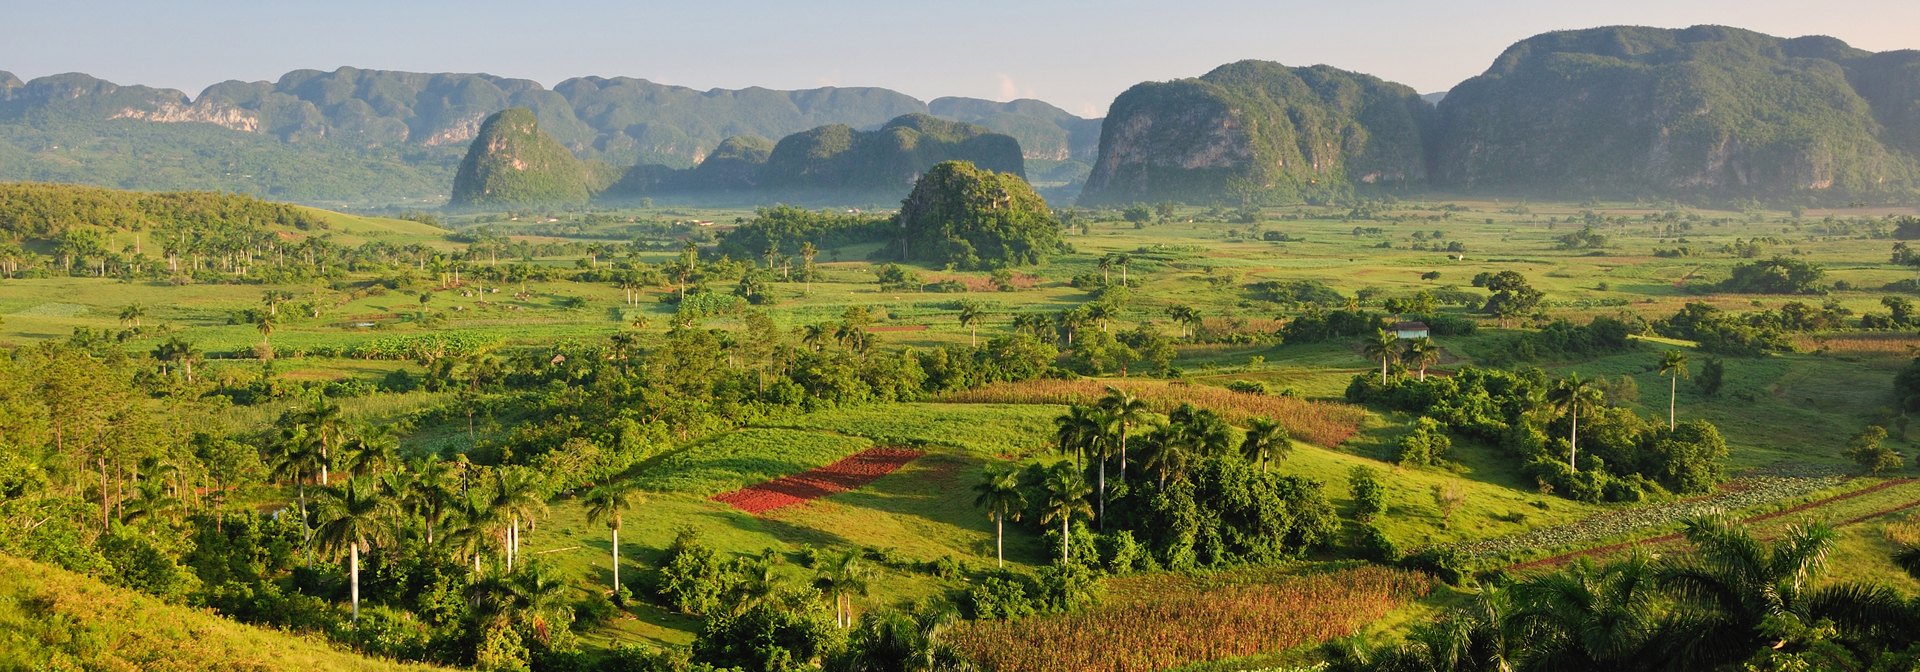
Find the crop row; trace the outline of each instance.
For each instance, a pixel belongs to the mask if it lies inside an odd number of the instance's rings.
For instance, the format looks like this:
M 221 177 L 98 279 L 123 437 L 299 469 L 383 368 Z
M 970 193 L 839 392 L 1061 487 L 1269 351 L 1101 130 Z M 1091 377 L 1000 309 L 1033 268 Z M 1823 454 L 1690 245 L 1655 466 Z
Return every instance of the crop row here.
M 1639 531 L 1677 523 L 1690 517 L 1717 512 L 1735 511 L 1773 502 L 1799 497 L 1837 485 L 1844 480 L 1841 475 L 1765 475 L 1745 477 L 1729 484 L 1719 494 L 1697 499 L 1640 506 L 1599 514 L 1573 523 L 1540 528 L 1521 534 L 1460 544 L 1461 550 L 1475 557 L 1498 557 L 1513 552 L 1570 547 L 1609 538 L 1625 536 Z
M 1152 672 L 1194 663 L 1272 652 L 1346 636 L 1431 590 L 1431 580 L 1420 574 L 1373 565 L 1339 572 L 1291 578 L 1272 584 L 1244 584 L 1141 601 L 1116 601 L 1079 613 L 1004 621 L 971 621 L 954 630 L 954 644 L 986 672 Z

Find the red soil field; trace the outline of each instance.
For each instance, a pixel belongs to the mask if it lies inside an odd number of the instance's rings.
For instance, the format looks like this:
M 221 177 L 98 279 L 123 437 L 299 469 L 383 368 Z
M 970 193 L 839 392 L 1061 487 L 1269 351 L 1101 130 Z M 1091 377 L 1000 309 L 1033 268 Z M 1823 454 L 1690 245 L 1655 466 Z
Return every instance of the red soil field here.
M 745 512 L 757 514 L 862 487 L 894 471 L 924 454 L 920 451 L 897 448 L 871 448 L 829 465 L 712 497 L 713 501 L 729 504 Z

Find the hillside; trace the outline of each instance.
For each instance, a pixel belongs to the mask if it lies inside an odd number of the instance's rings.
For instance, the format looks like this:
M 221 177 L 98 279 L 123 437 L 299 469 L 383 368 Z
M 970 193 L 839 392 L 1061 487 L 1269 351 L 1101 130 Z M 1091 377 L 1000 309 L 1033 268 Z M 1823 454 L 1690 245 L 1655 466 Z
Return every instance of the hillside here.
M 1084 119 L 1040 100 L 1025 99 L 1003 102 L 961 97 L 944 97 L 928 102 L 929 112 L 936 116 L 978 124 L 1017 138 L 1022 146 L 1024 158 L 1031 160 L 1092 162 L 1097 156 L 1101 119 Z
M 457 207 L 581 204 L 611 182 L 612 169 L 599 161 L 581 161 L 543 130 L 534 113 L 526 108 L 511 108 L 488 117 L 471 144 L 453 183 L 451 205 Z
M 1620 26 L 1550 33 L 1515 43 L 1483 74 L 1453 88 L 1439 106 L 1439 130 L 1431 159 L 1436 184 L 1449 188 L 1619 195 L 1696 193 L 1727 197 L 1776 197 L 1799 193 L 1838 200 L 1907 192 L 1916 184 L 1916 155 L 1920 147 L 1920 53 L 1909 51 L 1873 54 L 1828 37 L 1780 38 L 1721 26 L 1700 26 L 1679 30 Z
M 846 125 L 828 125 L 784 137 L 776 145 L 755 137 L 730 138 L 700 166 L 682 171 L 656 165 L 636 166 L 603 195 L 603 200 L 615 201 L 646 197 L 732 192 L 760 201 L 775 199 L 810 201 L 825 199 L 845 202 L 898 200 L 906 195 L 917 178 L 929 168 L 944 161 L 969 161 L 989 170 L 1025 177 L 1025 164 L 1018 140 L 975 124 L 947 120 L 923 114 L 902 115 L 873 131 L 860 131 Z
M 1304 199 L 1319 202 L 1350 192 L 1354 185 L 1420 185 L 1427 180 L 1422 137 L 1432 109 L 1410 88 L 1369 76 L 1322 66 L 1291 68 L 1272 62 L 1245 61 L 1224 65 L 1198 78 L 1138 84 L 1116 99 L 1102 128 L 1099 157 L 1081 195 L 1081 204 L 1121 204 L 1139 201 L 1238 202 L 1247 199 L 1280 202 Z
M 318 642 L 275 631 L 248 626 L 198 610 L 175 606 L 133 591 L 111 587 L 85 576 L 0 554 L 0 631 L 6 632 L 0 650 L 0 669 L 304 670 L 431 670 L 429 666 L 394 663 L 338 651 Z

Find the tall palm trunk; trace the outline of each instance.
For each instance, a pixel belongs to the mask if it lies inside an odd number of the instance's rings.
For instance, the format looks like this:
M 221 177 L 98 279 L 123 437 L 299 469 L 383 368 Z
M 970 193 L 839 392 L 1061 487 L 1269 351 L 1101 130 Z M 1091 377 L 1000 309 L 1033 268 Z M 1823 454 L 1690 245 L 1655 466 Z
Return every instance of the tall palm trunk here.
M 1069 536 L 1068 521 L 1071 516 L 1062 516 L 1062 565 L 1069 563 Z
M 1105 519 L 1104 510 L 1107 499 L 1105 491 L 1105 480 L 1107 460 L 1103 457 L 1099 463 L 1098 476 L 1098 484 L 1100 492 L 1099 515 L 1100 530 L 1104 530 L 1104 523 Z
M 1382 377 L 1381 382 L 1383 386 L 1388 383 L 1388 361 L 1383 356 L 1381 373 Z
M 996 546 L 997 566 L 1004 569 L 1004 511 L 995 513 L 996 531 Z
M 1677 392 L 1677 373 L 1670 378 L 1670 393 L 1669 426 L 1670 432 L 1674 430 L 1676 426 L 1675 421 L 1675 411 Z
M 359 550 L 361 541 L 357 536 L 355 542 L 350 549 L 350 580 L 351 586 L 352 620 L 357 624 L 359 611 L 360 585 L 358 576 L 359 568 Z
M 1569 465 L 1571 471 L 1577 472 L 1577 464 L 1576 460 L 1577 454 L 1577 411 L 1570 414 L 1572 423 L 1571 429 Z
M 620 525 L 619 517 L 616 514 L 615 521 L 615 525 L 612 530 L 612 566 L 614 591 L 617 596 L 620 589 L 619 533 Z

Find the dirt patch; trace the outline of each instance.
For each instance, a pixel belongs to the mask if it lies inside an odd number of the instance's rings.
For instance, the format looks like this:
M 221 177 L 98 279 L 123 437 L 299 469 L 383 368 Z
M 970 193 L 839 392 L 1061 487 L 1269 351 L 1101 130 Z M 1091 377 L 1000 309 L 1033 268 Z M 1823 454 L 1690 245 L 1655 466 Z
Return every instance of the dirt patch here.
M 896 470 L 924 454 L 920 451 L 896 448 L 871 448 L 829 465 L 712 497 L 712 501 L 729 504 L 745 512 L 757 514 L 860 488 Z

